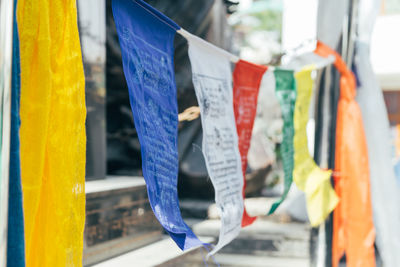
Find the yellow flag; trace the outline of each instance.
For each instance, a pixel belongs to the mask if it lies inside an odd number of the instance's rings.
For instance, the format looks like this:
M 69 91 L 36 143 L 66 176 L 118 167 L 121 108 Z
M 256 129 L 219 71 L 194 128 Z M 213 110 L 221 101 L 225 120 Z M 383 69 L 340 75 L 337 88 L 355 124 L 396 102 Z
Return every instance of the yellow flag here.
M 76 0 L 18 0 L 17 17 L 20 39 L 21 73 L 21 104 L 20 108 L 21 122 L 20 134 L 21 144 L 21 173 L 24 201 L 25 236 L 26 248 L 26 267 L 82 266 L 83 235 L 85 214 L 85 192 L 84 188 L 85 170 L 85 149 L 86 145 L 85 128 L 86 109 L 85 104 L 85 89 L 83 68 L 77 23 Z
M 312 94 L 313 82 L 311 74 L 315 67 L 311 66 L 305 68 L 295 74 L 297 86 L 297 100 L 295 105 L 294 120 L 295 135 L 294 136 L 294 164 L 293 179 L 299 189 L 305 192 L 309 220 L 312 226 L 316 226 L 323 222 L 329 214 L 336 206 L 338 202 L 338 198 L 331 184 L 330 180 L 332 172 L 331 170 L 321 170 L 317 165 L 309 153 L 306 128 L 309 118 L 309 108 Z

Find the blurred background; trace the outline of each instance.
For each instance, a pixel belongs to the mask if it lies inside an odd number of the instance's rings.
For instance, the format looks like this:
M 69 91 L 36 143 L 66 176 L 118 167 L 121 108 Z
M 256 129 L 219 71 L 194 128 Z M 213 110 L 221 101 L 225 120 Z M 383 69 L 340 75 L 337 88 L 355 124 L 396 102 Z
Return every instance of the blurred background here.
M 78 16 L 86 79 L 87 124 L 87 163 L 86 170 L 87 216 L 85 234 L 84 265 L 92 266 L 205 266 L 205 252 L 200 249 L 182 253 L 165 234 L 151 211 L 141 170 L 140 146 L 133 122 L 127 87 L 123 72 L 120 48 L 112 14 L 110 0 L 78 0 Z M 190 32 L 249 61 L 266 65 L 284 65 L 291 57 L 313 49 L 317 34 L 318 0 L 148 0 L 147 2 Z M 293 187 L 288 198 L 274 216 L 262 216 L 254 225 L 244 229 L 240 236 L 207 263 L 212 266 L 217 262 L 223 266 L 322 266 L 320 257 L 329 258 L 329 222 L 326 229 L 311 229 L 308 224 L 304 196 Z M 247 206 L 250 214 L 266 214 L 270 206 L 280 195 L 283 189 L 283 174 L 279 151 L 282 124 L 279 105 L 268 92 L 261 91 L 246 173 L 247 187 Z M 214 204 L 214 192 L 206 170 L 201 149 L 202 132 L 200 118 L 179 122 L 179 157 L 180 161 L 178 183 L 181 210 L 185 220 L 204 241 L 211 242 L 217 240 L 219 231 L 218 213 Z M 379 15 L 372 35 L 371 52 L 372 65 L 382 88 L 392 129 L 393 161 L 400 182 L 400 93 L 400 35 L 396 34 L 400 28 L 400 0 L 382 0 Z M 175 41 L 175 68 L 179 113 L 197 105 L 193 87 L 186 40 L 177 34 Z M 321 166 L 328 167 L 329 157 L 323 159 L 321 150 L 324 146 L 323 133 L 316 128 L 309 136 L 314 156 Z M 327 70 L 318 73 L 316 90 L 326 83 Z M 318 114 L 319 107 L 315 105 L 314 125 L 324 120 Z M 331 87 L 335 86 L 338 76 L 335 72 L 331 78 Z M 357 1 L 349 1 L 349 10 L 355 9 Z

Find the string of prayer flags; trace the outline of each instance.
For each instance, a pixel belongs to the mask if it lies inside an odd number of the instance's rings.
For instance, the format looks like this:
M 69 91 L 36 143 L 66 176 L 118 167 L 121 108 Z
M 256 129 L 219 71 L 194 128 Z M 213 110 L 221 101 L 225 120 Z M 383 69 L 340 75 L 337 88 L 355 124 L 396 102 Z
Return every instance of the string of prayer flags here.
M 297 96 L 294 114 L 294 128 L 295 132 L 294 139 L 294 164 L 293 179 L 299 189 L 305 192 L 308 216 L 312 226 L 317 226 L 322 223 L 337 205 L 338 199 L 330 181 L 332 171 L 328 170 L 321 170 L 317 165 L 309 153 L 306 127 L 309 120 L 309 110 L 312 94 L 313 83 L 312 72 L 316 68 L 313 66 L 303 68 L 303 69 L 295 74 L 297 85 Z
M 233 98 L 234 110 L 238 139 L 239 151 L 240 151 L 244 184 L 243 189 L 243 198 L 245 197 L 246 177 L 247 161 L 247 157 L 250 146 L 250 142 L 252 135 L 252 131 L 256 115 L 259 90 L 262 78 L 267 69 L 267 67 L 254 64 L 246 61 L 240 60 L 236 64 L 233 74 Z M 256 217 L 250 217 L 247 213 L 246 209 L 244 208 L 242 223 L 242 227 L 248 226 L 255 221 Z
M 76 0 L 19 0 L 17 8 L 17 18 L 20 41 L 21 75 L 21 96 L 20 115 L 21 119 L 20 138 L 21 171 L 25 227 L 26 265 L 30 267 L 82 266 L 83 236 L 85 216 L 85 165 L 86 147 L 85 124 L 86 113 L 85 100 L 85 84 L 77 21 Z
M 370 187 L 368 155 L 367 145 L 364 131 L 361 111 L 355 99 L 356 93 L 356 83 L 354 75 L 347 67 L 339 54 L 321 42 L 318 42 L 315 53 L 321 56 L 326 57 L 330 55 L 334 55 L 336 59 L 334 65 L 341 75 L 340 82 L 340 95 L 338 107 L 336 134 L 335 163 L 335 190 L 340 199 L 338 206 L 334 211 L 334 222 L 332 249 L 332 266 L 337 267 L 342 256 L 346 253 L 346 258 L 347 266 L 352 267 L 358 266 L 369 267 L 375 267 L 375 253 L 374 248 L 375 232 L 372 215 L 372 208 L 370 192 Z
M 272 214 L 280 205 L 286 197 L 288 193 L 292 183 L 294 163 L 294 148 L 293 144 L 294 130 L 294 125 L 293 118 L 296 99 L 296 84 L 293 70 L 277 69 L 274 71 L 276 83 L 276 95 L 281 106 L 282 117 L 284 122 L 283 131 L 283 138 L 280 150 L 282 159 L 284 174 L 284 190 L 283 194 L 279 200 L 273 204 L 268 214 Z
M 240 232 L 244 206 L 242 193 L 243 191 L 243 175 L 241 165 L 241 160 L 238 145 L 238 140 L 233 108 L 232 77 L 229 55 L 221 49 L 217 48 L 197 37 L 187 33 L 185 37 L 187 38 L 189 45 L 189 57 L 192 68 L 192 77 L 196 95 L 200 107 L 203 132 L 203 140 L 202 147 L 206 165 L 209 175 L 215 189 L 215 200 L 220 212 L 221 222 L 221 228 L 217 245 L 210 253 L 212 255 L 235 238 Z
M 20 116 L 19 112 L 20 100 L 20 70 L 19 43 L 18 30 L 16 18 L 16 14 L 17 0 L 14 1 L 13 20 L 13 29 L 12 74 L 11 109 L 11 125 L 10 148 L 9 189 L 8 223 L 7 246 L 7 267 L 25 267 L 25 251 L 24 228 L 23 205 L 23 201 L 21 181 L 20 154 L 19 132 L 20 124 Z
M 183 220 L 180 212 L 177 191 L 178 159 L 177 141 L 178 113 L 173 61 L 174 50 L 173 45 L 174 37 L 179 26 L 143 1 L 112 0 L 112 9 L 121 48 L 124 73 L 128 86 L 131 106 L 135 124 L 141 146 L 143 176 L 146 182 L 149 200 L 156 217 L 178 246 L 183 250 L 203 245 Z
M 215 190 L 215 201 L 220 212 L 221 224 L 218 243 L 208 255 L 214 254 L 238 236 L 241 228 L 252 224 L 256 218 L 249 215 L 244 207 L 247 161 L 257 109 L 260 88 L 262 83 L 274 92 L 280 106 L 283 120 L 283 140 L 280 148 L 284 172 L 284 191 L 280 199 L 272 205 L 269 214 L 273 213 L 287 196 L 293 180 L 306 196 L 308 215 L 312 226 L 318 226 L 334 209 L 332 256 L 332 267 L 338 267 L 340 259 L 346 254 L 347 267 L 375 267 L 374 242 L 375 238 L 370 189 L 370 168 L 368 159 L 384 153 L 372 141 L 383 135 L 373 131 L 373 122 L 368 123 L 368 140 L 373 149 L 368 151 L 360 107 L 355 100 L 356 92 L 355 77 L 338 54 L 322 42 L 318 42 L 314 56 L 335 57 L 335 67 L 341 73 L 335 147 L 335 191 L 331 184 L 332 170 L 321 170 L 310 155 L 306 131 L 312 94 L 314 65 L 305 68 L 295 74 L 293 70 L 277 69 L 266 74 L 268 68 L 238 59 L 232 55 L 183 30 L 174 22 L 142 0 L 112 0 L 112 9 L 121 48 L 124 74 L 128 85 L 131 108 L 141 148 L 143 174 L 146 184 L 150 204 L 158 221 L 182 250 L 209 245 L 201 242 L 184 221 L 180 212 L 177 189 L 178 163 L 178 110 L 174 68 L 174 38 L 177 31 L 188 40 L 193 83 L 200 110 L 203 130 L 202 148 L 207 170 Z M 14 18 L 14 30 L 12 80 L 12 99 L 8 235 L 8 266 L 29 267 L 82 266 L 83 236 L 85 216 L 85 151 L 86 147 L 85 126 L 85 84 L 77 21 L 76 0 L 19 0 L 16 12 L 18 27 Z M 384 224 L 382 211 L 377 208 L 382 201 L 383 191 L 389 192 L 387 184 L 372 193 L 379 199 L 374 205 L 380 230 L 388 225 L 378 243 L 379 247 L 396 246 L 395 241 L 391 244 L 388 235 L 397 224 Z M 381 161 L 378 168 L 371 168 L 371 181 L 377 185 L 378 170 L 386 165 Z M 367 58 L 368 44 L 359 43 L 356 51 Z M 371 72 L 371 68 L 361 69 L 361 78 Z M 384 250 L 384 262 L 390 262 L 390 253 Z M 237 62 L 232 76 L 230 61 Z M 378 114 L 383 116 L 382 99 Z M 340 12 L 345 14 L 345 5 L 341 4 Z M 369 103 L 366 98 L 361 98 L 359 103 Z M 387 129 L 387 119 L 380 127 Z M 332 25 L 323 19 L 323 26 Z M 359 61 L 361 67 L 370 63 Z M 323 13 L 328 5 L 321 5 Z

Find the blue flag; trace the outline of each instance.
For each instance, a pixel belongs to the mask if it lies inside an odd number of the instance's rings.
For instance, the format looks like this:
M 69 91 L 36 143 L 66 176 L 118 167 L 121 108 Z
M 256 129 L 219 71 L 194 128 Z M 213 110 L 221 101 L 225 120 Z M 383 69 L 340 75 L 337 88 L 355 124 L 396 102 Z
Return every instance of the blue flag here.
M 128 86 L 131 106 L 135 124 L 141 146 L 142 164 L 143 173 L 147 186 L 149 201 L 156 217 L 180 248 L 185 250 L 202 244 L 188 226 L 184 223 L 180 212 L 177 191 L 178 159 L 177 144 L 178 130 L 178 113 L 174 72 L 173 54 L 174 52 L 173 43 L 176 32 L 180 27 L 168 18 L 141 0 L 112 0 L 113 14 L 121 47 L 124 73 Z
M 20 118 L 19 114 L 20 92 L 20 64 L 18 31 L 16 17 L 16 12 L 17 0 L 14 1 L 13 28 L 13 48 L 12 71 L 11 113 L 11 129 L 10 152 L 9 185 L 8 229 L 7 250 L 7 267 L 25 267 L 24 224 L 23 212 L 22 191 L 21 181 L 20 162 L 19 135 Z

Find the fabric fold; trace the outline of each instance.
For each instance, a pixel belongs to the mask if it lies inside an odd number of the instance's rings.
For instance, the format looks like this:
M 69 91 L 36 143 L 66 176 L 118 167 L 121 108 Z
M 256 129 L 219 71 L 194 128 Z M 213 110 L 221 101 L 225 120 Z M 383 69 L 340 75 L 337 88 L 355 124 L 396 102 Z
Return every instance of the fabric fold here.
M 200 108 L 203 133 L 202 147 L 206 165 L 209 175 L 215 190 L 215 200 L 220 213 L 221 225 L 218 243 L 210 253 L 211 255 L 215 253 L 235 238 L 240 232 L 244 206 L 242 193 L 243 189 L 243 176 L 233 106 L 232 79 L 229 57 L 225 52 L 216 47 L 193 35 L 187 34 L 189 46 L 189 56 L 192 68 L 192 77 L 196 95 Z
M 243 180 L 244 184 L 243 189 L 243 198 L 245 198 L 246 179 L 247 159 L 248 151 L 249 151 L 252 132 L 257 110 L 258 95 L 262 78 L 264 74 L 267 70 L 266 66 L 257 65 L 243 60 L 241 60 L 236 63 L 233 75 L 233 100 L 235 119 L 238 137 L 239 151 L 240 151 L 243 175 Z M 257 217 L 250 217 L 244 207 L 242 222 L 242 227 L 248 226 L 254 222 Z
M 30 267 L 82 266 L 83 236 L 85 217 L 85 158 L 86 147 L 85 124 L 86 113 L 85 100 L 85 84 L 77 21 L 76 0 L 19 0 L 17 7 L 17 18 L 20 41 L 21 75 L 21 90 L 20 115 L 21 119 L 20 138 L 21 172 L 25 225 L 26 265 Z
M 390 125 L 382 91 L 373 70 L 370 60 L 370 43 L 372 31 L 375 23 L 375 19 L 378 15 L 381 2 L 380 0 L 360 0 L 359 5 L 358 30 L 357 40 L 355 44 L 355 53 L 354 66 L 356 69 L 360 83 L 358 87 L 356 99 L 361 109 L 368 148 L 368 155 L 370 162 L 371 193 L 374 223 L 376 230 L 376 245 L 382 260 L 384 266 L 400 266 L 400 222 L 400 189 L 392 163 L 390 137 Z
M 313 84 L 312 71 L 316 68 L 312 65 L 303 69 L 295 74 L 297 86 L 297 96 L 294 114 L 294 164 L 293 179 L 299 189 L 305 192 L 308 216 L 312 226 L 317 226 L 323 222 L 336 206 L 338 202 L 338 198 L 331 184 L 331 180 L 332 170 L 321 170 L 314 161 L 309 152 L 307 136 L 307 124 L 309 120 L 309 110 L 312 94 Z
M 268 214 L 272 214 L 281 204 L 287 196 L 291 186 L 293 178 L 294 158 L 294 148 L 293 144 L 294 130 L 294 123 L 293 118 L 296 99 L 296 86 L 294 74 L 293 70 L 279 69 L 275 69 L 274 73 L 276 84 L 276 95 L 280 104 L 283 121 L 283 136 L 280 148 L 284 173 L 284 190 L 280 199 L 274 203 L 270 209 Z
M 25 251 L 24 228 L 23 205 L 23 201 L 21 179 L 20 154 L 20 142 L 19 138 L 20 118 L 19 112 L 20 106 L 20 66 L 18 30 L 16 18 L 16 13 L 17 1 L 15 0 L 14 3 L 13 41 L 12 74 L 11 108 L 11 129 L 10 152 L 9 186 L 8 228 L 7 242 L 7 267 L 25 267 Z
M 372 207 L 370 191 L 370 179 L 367 144 L 364 131 L 361 111 L 355 99 L 356 93 L 356 82 L 354 74 L 348 69 L 345 63 L 337 52 L 321 42 L 318 42 L 315 54 L 326 57 L 332 54 L 336 59 L 334 65 L 341 75 L 340 82 L 340 94 L 337 113 L 336 139 L 335 150 L 335 190 L 340 200 L 339 204 L 334 211 L 333 220 L 332 266 L 337 267 L 341 258 L 346 254 L 346 258 L 347 266 L 352 267 L 360 266 L 367 267 L 375 267 L 375 253 L 374 248 L 375 232 L 372 215 Z
M 203 245 L 193 232 L 183 220 L 179 207 L 177 188 L 178 164 L 178 150 L 177 146 L 178 130 L 178 110 L 174 72 L 173 57 L 174 50 L 173 45 L 174 37 L 179 26 L 143 1 L 112 0 L 113 14 L 121 48 L 124 73 L 128 85 L 131 108 L 141 147 L 143 176 L 146 182 L 149 200 L 155 216 L 179 247 L 184 250 Z

